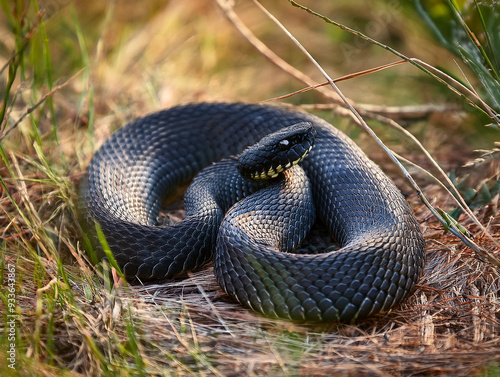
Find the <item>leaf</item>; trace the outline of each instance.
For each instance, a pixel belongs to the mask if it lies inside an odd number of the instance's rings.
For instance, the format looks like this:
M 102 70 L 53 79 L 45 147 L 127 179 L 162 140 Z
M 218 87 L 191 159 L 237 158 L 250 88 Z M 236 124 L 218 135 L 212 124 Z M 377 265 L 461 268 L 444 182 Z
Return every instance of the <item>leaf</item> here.
M 445 229 L 448 230 L 453 227 L 454 228 L 458 229 L 461 233 L 470 238 L 472 238 L 472 234 L 464 227 L 453 218 L 452 218 L 450 214 L 440 208 L 437 208 L 438 213 L 441 215 L 447 224 L 447 226 L 445 226 Z

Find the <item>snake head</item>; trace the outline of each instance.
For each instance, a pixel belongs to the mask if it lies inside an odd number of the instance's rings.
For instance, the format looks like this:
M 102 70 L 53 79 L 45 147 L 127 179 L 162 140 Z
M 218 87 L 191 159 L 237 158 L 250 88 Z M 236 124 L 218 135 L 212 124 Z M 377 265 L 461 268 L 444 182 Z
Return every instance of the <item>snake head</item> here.
M 316 131 L 310 122 L 302 122 L 282 129 L 266 136 L 255 144 L 247 148 L 238 158 L 238 168 L 241 174 L 245 177 L 257 180 L 268 179 L 277 177 L 280 173 L 300 162 L 312 148 L 316 137 Z

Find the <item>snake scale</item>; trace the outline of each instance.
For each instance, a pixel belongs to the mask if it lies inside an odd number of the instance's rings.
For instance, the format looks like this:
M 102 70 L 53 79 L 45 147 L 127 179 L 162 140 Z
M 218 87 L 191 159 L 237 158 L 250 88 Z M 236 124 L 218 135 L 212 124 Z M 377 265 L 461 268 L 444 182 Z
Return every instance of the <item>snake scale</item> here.
M 235 103 L 199 103 L 175 107 L 139 118 L 118 130 L 105 142 L 92 159 L 80 184 L 81 224 L 89 242 L 98 253 L 100 249 L 95 223 L 99 224 L 116 261 L 127 278 L 145 280 L 171 278 L 200 267 L 215 257 L 214 272 L 221 287 L 241 303 L 268 316 L 303 321 L 350 321 L 389 309 L 409 294 L 423 271 L 424 259 L 424 240 L 418 224 L 407 202 L 392 181 L 344 134 L 325 121 L 310 114 L 273 106 Z M 270 133 L 304 121 L 312 124 L 317 133 L 314 147 L 298 166 L 286 171 L 276 184 L 254 182 L 240 177 L 231 158 Z M 235 231 L 234 224 L 280 232 L 298 229 L 304 221 L 313 222 L 316 215 L 324 222 L 339 245 L 340 250 L 316 254 L 295 254 L 278 250 L 282 239 L 268 243 L 265 235 L 255 240 L 247 232 Z M 175 225 L 158 225 L 157 216 L 164 198 L 180 185 L 191 181 L 196 175 L 197 188 L 189 188 L 185 198 L 186 219 Z M 266 205 L 277 185 L 283 187 L 294 178 L 308 183 L 314 205 L 295 203 L 302 195 L 290 190 L 291 198 Z M 218 183 L 209 182 L 207 169 L 216 171 Z M 215 190 L 218 198 L 208 198 L 199 190 Z M 258 225 L 251 225 L 251 216 Z M 258 209 L 248 207 L 257 203 Z M 294 238 L 294 245 L 301 235 Z

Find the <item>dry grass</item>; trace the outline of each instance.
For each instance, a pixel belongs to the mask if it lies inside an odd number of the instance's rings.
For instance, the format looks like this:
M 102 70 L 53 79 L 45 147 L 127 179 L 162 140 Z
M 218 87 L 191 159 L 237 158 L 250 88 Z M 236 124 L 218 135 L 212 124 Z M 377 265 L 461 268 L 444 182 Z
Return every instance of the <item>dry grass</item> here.
M 92 2 L 87 6 L 62 2 L 42 25 L 48 37 L 44 39 L 33 8 L 25 16 L 35 30 L 11 90 L 17 94 L 9 108 L 10 126 L 55 86 L 80 73 L 12 129 L 1 141 L 0 247 L 3 276 L 0 308 L 5 312 L 0 335 L 0 369 L 2 376 L 155 376 L 207 376 L 319 376 L 500 375 L 500 280 L 498 270 L 480 259 L 439 224 L 377 148 L 343 118 L 320 112 L 357 140 L 406 193 L 422 226 L 427 244 L 427 262 L 424 276 L 413 295 L 398 308 L 356 324 L 307 325 L 263 318 L 243 308 L 228 298 L 217 285 L 210 266 L 183 279 L 142 286 L 118 283 L 104 266 L 93 267 L 82 253 L 75 214 L 76 185 L 94 151 L 113 131 L 134 117 L 179 103 L 203 100 L 235 100 L 258 101 L 302 88 L 269 63 L 238 35 L 213 2 L 151 2 L 139 11 L 135 2 L 122 0 L 114 3 Z M 363 46 L 342 57 L 344 46 L 356 46 L 356 41 L 343 36 L 287 4 L 266 4 L 307 46 L 335 77 L 384 64 L 394 59 Z M 438 102 L 454 98 L 406 65 L 345 83 L 341 88 L 357 102 L 396 106 Z M 464 137 L 478 132 L 466 124 L 478 120 L 469 114 L 436 110 L 421 114 L 426 120 L 407 124 L 447 170 L 457 168 L 474 156 Z M 391 21 L 376 37 L 386 43 L 400 43 L 408 56 L 426 46 L 423 59 L 435 64 L 447 58 L 403 18 L 404 9 L 393 9 L 376 2 L 361 14 L 347 0 L 334 6 L 340 17 L 358 14 L 361 21 L 372 16 Z M 301 71 L 320 80 L 314 70 L 254 7 L 242 2 L 237 12 L 265 43 Z M 9 326 L 7 291 L 9 265 L 16 266 L 16 371 L 8 368 Z M 473 212 L 494 237 L 499 240 L 499 195 Z M 455 207 L 448 194 L 423 174 L 416 172 L 416 179 L 435 206 L 448 210 Z M 395 151 L 431 170 L 431 165 L 394 133 L 375 125 Z M 500 168 L 496 159 L 475 168 L 460 171 L 461 176 L 470 175 L 471 187 L 484 180 L 498 179 Z M 464 214 L 459 220 L 474 234 L 478 245 L 499 256 L 496 248 Z M 11 32 L 0 26 L 4 38 L 0 55 L 0 68 L 7 62 L 16 44 Z M 319 102 L 319 95 L 310 93 L 288 99 L 295 103 Z M 332 5 L 318 5 L 323 13 L 334 14 Z M 474 142 L 491 148 L 484 137 Z M 387 84 L 399 80 L 387 95 Z M 9 81 L 3 70 L 0 85 Z

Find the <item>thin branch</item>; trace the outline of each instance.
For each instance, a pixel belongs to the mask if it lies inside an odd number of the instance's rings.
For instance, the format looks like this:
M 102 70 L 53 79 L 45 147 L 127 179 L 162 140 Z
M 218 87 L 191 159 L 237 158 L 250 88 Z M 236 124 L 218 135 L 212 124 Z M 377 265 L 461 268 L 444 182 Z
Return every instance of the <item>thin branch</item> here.
M 403 60 L 390 63 L 377 67 L 361 71 L 346 75 L 340 77 L 334 80 L 334 82 L 339 82 L 350 79 L 377 72 L 400 64 L 407 63 Z M 264 103 L 284 99 L 290 97 L 294 95 L 319 88 L 330 84 L 327 81 L 322 83 L 306 87 L 294 92 L 284 95 L 277 97 L 271 98 L 260 102 Z
M 326 22 L 333 25 L 375 45 L 380 47 L 392 53 L 402 59 L 410 63 L 422 71 L 431 76 L 460 96 L 468 102 L 472 106 L 487 114 L 492 117 L 493 121 L 500 125 L 500 117 L 496 115 L 492 108 L 481 99 L 462 84 L 450 76 L 438 69 L 416 58 L 410 58 L 398 51 L 358 31 L 348 27 L 325 16 L 305 6 L 300 4 L 293 0 L 288 0 L 292 5 L 301 9 L 315 16 L 320 18 Z M 463 90 L 478 100 L 482 107 L 473 102 L 457 89 L 442 78 L 445 77 Z

